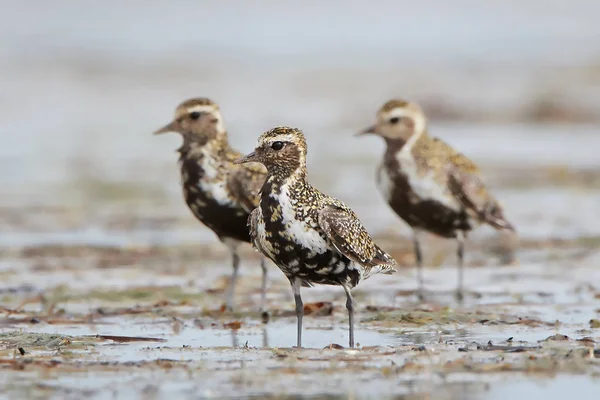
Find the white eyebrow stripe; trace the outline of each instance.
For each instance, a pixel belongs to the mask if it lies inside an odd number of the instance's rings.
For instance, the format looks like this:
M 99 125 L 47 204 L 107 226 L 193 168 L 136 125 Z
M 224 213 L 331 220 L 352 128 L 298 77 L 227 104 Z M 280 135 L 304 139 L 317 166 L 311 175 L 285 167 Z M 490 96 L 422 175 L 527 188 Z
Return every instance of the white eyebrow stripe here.
M 192 112 L 211 112 L 215 111 L 215 107 L 214 106 L 206 105 L 199 105 L 189 108 L 187 108 L 187 112 L 191 113 Z
M 411 111 L 404 108 L 395 108 L 388 113 L 388 117 L 408 117 L 412 119 L 413 118 L 415 113 Z
M 271 144 L 272 143 L 278 141 L 283 141 L 294 142 L 295 136 L 290 134 L 286 134 L 288 135 L 278 135 L 278 136 L 273 138 L 269 138 L 267 143 Z

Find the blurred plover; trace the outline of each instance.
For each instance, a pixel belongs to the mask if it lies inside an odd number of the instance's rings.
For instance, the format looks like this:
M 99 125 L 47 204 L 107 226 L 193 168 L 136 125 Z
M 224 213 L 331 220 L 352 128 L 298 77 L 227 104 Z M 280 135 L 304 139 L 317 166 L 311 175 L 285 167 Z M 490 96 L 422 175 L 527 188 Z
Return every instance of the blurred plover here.
M 238 245 L 243 242 L 251 242 L 247 222 L 250 212 L 258 205 L 260 189 L 266 176 L 266 171 L 262 165 L 255 163 L 240 166 L 232 163 L 242 155 L 230 147 L 222 116 L 218 105 L 206 98 L 195 98 L 183 102 L 176 108 L 174 120 L 154 133 L 179 132 L 183 138 L 183 145 L 178 149 L 184 198 L 188 206 L 196 218 L 213 231 L 228 248 L 232 255 L 233 272 L 230 285 L 226 296 L 226 308 L 233 309 L 235 285 L 237 280 L 240 260 L 238 253 Z M 267 269 L 264 258 L 261 257 L 262 278 L 261 295 L 261 310 L 265 307 L 267 276 Z
M 459 280 L 457 294 L 459 300 L 463 299 L 463 271 L 464 243 L 468 233 L 482 223 L 486 223 L 497 229 L 514 231 L 513 227 L 504 216 L 502 207 L 486 189 L 479 169 L 473 162 L 441 140 L 428 135 L 426 118 L 421 108 L 416 104 L 402 100 L 391 100 L 384 104 L 377 113 L 376 124 L 357 134 L 375 134 L 380 136 L 386 141 L 386 149 L 381 163 L 377 171 L 377 186 L 391 207 L 413 230 L 414 250 L 418 272 L 419 296 L 423 297 L 422 257 L 419 235 L 420 231 L 428 231 L 446 238 L 456 238 L 458 245 Z

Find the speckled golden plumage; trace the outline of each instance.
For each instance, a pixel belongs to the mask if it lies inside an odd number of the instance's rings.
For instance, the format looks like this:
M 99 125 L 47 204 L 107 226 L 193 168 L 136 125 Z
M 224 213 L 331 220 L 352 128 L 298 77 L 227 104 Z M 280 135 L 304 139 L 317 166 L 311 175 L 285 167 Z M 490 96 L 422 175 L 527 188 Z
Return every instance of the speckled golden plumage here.
M 458 254 L 460 271 L 458 297 L 462 300 L 462 282 L 463 242 L 469 232 L 479 224 L 486 223 L 498 229 L 514 230 L 512 226 L 504 217 L 502 208 L 486 188 L 481 174 L 476 164 L 440 139 L 430 136 L 427 131 L 426 116 L 417 104 L 402 100 L 390 100 L 378 110 L 376 124 L 362 131 L 361 134 L 376 134 L 384 138 L 387 145 L 383 160 L 378 171 L 378 185 L 393 210 L 414 229 L 415 252 L 419 274 L 419 286 L 422 290 L 421 264 L 422 260 L 418 236 L 419 230 L 426 230 L 444 237 L 458 238 L 459 243 Z
M 214 231 L 221 241 L 228 246 L 232 254 L 234 272 L 226 300 L 227 308 L 233 308 L 233 298 L 239 265 L 239 257 L 237 253 L 237 247 L 240 242 L 251 242 L 246 221 L 249 214 L 259 203 L 259 192 L 266 176 L 266 169 L 259 164 L 236 165 L 232 162 L 240 157 L 240 153 L 231 148 L 218 105 L 207 98 L 194 98 L 183 102 L 176 108 L 174 120 L 155 133 L 178 132 L 183 136 L 183 144 L 179 149 L 183 191 L 187 205 L 198 220 Z M 263 278 L 261 307 L 264 307 L 266 291 L 266 267 L 262 259 Z
M 514 229 L 505 219 L 498 203 L 485 186 L 482 174 L 476 164 L 468 158 L 454 149 L 443 141 L 424 132 L 414 145 L 411 151 L 418 166 L 422 176 L 433 173 L 439 183 L 447 188 L 447 195 L 452 197 L 459 201 L 464 210 L 474 219 L 482 223 L 486 223 L 498 229 Z
M 287 275 L 294 291 L 298 321 L 298 346 L 301 346 L 303 308 L 299 287 L 316 284 L 342 285 L 347 295 L 347 306 L 350 318 L 350 346 L 354 346 L 353 325 L 353 301 L 350 290 L 362 280 L 376 273 L 391 273 L 395 271 L 396 261 L 375 244 L 353 211 L 342 202 L 324 194 L 313 187 L 307 182 L 306 161 L 307 146 L 303 133 L 297 129 L 286 127 L 277 127 L 260 136 L 257 149 L 238 162 L 259 161 L 267 167 L 268 175 L 261 192 L 260 205 L 251 214 L 249 222 L 253 244 L 261 253 L 272 260 Z

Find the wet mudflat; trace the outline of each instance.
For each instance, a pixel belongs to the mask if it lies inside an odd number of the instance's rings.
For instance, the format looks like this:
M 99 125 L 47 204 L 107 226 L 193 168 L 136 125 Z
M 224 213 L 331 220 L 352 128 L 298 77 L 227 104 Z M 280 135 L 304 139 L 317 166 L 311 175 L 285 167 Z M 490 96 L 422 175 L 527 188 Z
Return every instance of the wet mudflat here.
M 260 273 L 256 254 L 246 248 L 243 274 L 237 293 L 238 311 L 224 312 L 221 307 L 230 267 L 224 250 L 210 244 L 152 246 L 34 245 L 3 250 L 0 322 L 0 382 L 9 396 L 95 398 L 144 394 L 152 398 L 183 397 L 214 397 L 248 395 L 281 397 L 314 394 L 370 396 L 404 395 L 418 397 L 428 394 L 438 398 L 499 398 L 529 392 L 560 399 L 573 383 L 590 396 L 599 388 L 600 356 L 596 342 L 600 340 L 600 297 L 597 241 L 589 238 L 551 241 L 523 241 L 511 264 L 501 265 L 490 256 L 486 237 L 471 242 L 471 260 L 466 276 L 468 295 L 462 306 L 452 298 L 456 277 L 451 254 L 441 241 L 431 238 L 429 249 L 446 255 L 442 266 L 426 268 L 427 301 L 419 304 L 414 293 L 415 280 L 408 240 L 395 238 L 389 242 L 395 256 L 406 265 L 395 276 L 371 278 L 354 291 L 358 306 L 357 349 L 347 349 L 347 321 L 343 290 L 321 287 L 304 290 L 306 310 L 304 341 L 306 348 L 295 349 L 295 319 L 290 289 L 282 274 L 272 265 L 267 317 L 258 311 Z M 480 259 L 488 259 L 488 265 L 475 265 Z M 514 253 L 509 245 L 504 251 Z

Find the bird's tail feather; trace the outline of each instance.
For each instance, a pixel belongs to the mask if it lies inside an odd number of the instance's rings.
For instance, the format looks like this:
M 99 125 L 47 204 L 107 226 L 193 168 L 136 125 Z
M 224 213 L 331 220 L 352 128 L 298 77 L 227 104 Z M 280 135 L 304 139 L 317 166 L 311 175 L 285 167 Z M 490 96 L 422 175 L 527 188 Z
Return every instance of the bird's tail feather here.
M 379 273 L 386 274 L 391 274 L 397 272 L 396 268 L 398 265 L 395 259 L 390 256 L 390 255 L 381 249 L 382 248 L 377 247 L 377 252 L 376 256 L 372 259 L 372 269 L 371 274 Z
M 490 205 L 486 211 L 485 220 L 488 224 L 497 229 L 507 230 L 515 232 L 516 230 L 514 226 L 505 218 L 502 207 L 498 203 L 494 203 Z

